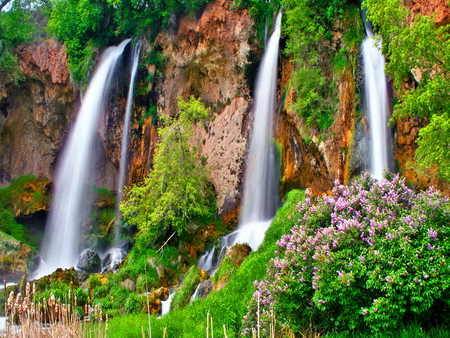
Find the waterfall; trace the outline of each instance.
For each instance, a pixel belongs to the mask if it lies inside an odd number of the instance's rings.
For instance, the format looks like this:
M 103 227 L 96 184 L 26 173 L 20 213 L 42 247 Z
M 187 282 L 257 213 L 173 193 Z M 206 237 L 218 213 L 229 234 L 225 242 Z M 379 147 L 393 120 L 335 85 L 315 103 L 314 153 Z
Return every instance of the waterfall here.
M 221 241 L 219 250 L 210 249 L 200 260 L 198 266 L 212 275 L 217 268 L 227 248 L 238 243 L 247 243 L 253 250 L 257 249 L 264 239 L 264 235 L 276 212 L 278 205 L 278 177 L 273 140 L 273 117 L 275 110 L 277 78 L 277 69 L 281 23 L 281 9 L 276 19 L 274 30 L 269 40 L 259 69 L 255 90 L 254 119 L 245 175 L 243 197 L 242 210 L 239 220 L 238 228 L 232 233 L 225 236 Z
M 133 50 L 132 61 L 132 66 L 129 87 L 126 104 L 126 111 L 124 120 L 123 135 L 121 146 L 121 151 L 120 166 L 118 186 L 118 193 L 116 209 L 117 211 L 117 215 L 115 239 L 116 244 L 120 240 L 121 220 L 121 214 L 119 208 L 120 203 L 122 200 L 123 194 L 123 190 L 125 183 L 125 179 L 127 167 L 127 162 L 128 144 L 130 123 L 134 88 L 134 84 L 138 66 L 141 47 L 141 43 L 138 42 Z
M 130 40 L 123 41 L 118 47 L 109 47 L 104 53 L 100 63 L 87 89 L 75 122 L 68 137 L 57 167 L 54 191 L 41 252 L 43 263 L 36 273 L 36 278 L 52 272 L 57 268 L 67 268 L 75 266 L 80 248 L 81 225 L 85 222 L 88 216 L 90 188 L 89 183 L 92 165 L 95 164 L 93 151 L 98 121 L 106 98 L 108 93 L 109 85 L 115 66 L 125 47 Z
M 370 141 L 370 171 L 372 176 L 381 181 L 385 169 L 393 170 L 392 159 L 392 138 L 391 133 L 387 125 L 389 118 L 389 104 L 388 85 L 386 76 L 384 72 L 385 64 L 385 60 L 377 44 L 378 42 L 374 37 L 370 23 L 365 18 L 365 14 L 363 11 L 363 17 L 367 35 L 362 44 L 362 55 L 364 67 L 364 100 L 366 113 L 369 117 Z
M 171 306 L 171 302 L 174 295 L 176 291 L 172 291 L 169 293 L 169 297 L 166 300 L 162 301 L 161 302 L 161 316 L 163 316 L 168 313 L 170 312 Z
M 248 243 L 255 251 L 263 240 L 266 231 L 278 208 L 278 177 L 273 140 L 273 116 L 275 111 L 277 79 L 277 67 L 281 22 L 281 9 L 276 20 L 274 31 L 269 40 L 260 67 L 255 88 L 254 120 L 246 169 L 244 185 L 242 211 L 240 217 L 234 243 Z

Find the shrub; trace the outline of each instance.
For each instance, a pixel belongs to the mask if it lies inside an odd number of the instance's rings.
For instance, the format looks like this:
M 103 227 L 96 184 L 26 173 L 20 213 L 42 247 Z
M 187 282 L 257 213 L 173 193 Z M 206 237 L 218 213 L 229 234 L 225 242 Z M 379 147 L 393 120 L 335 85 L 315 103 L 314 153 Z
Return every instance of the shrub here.
M 268 267 L 266 279 L 255 283 L 257 289 L 249 306 L 249 312 L 245 318 L 244 333 L 250 333 L 248 328 L 256 327 L 258 302 L 261 307 L 260 322 L 264 329 L 268 328 L 272 312 L 296 331 L 311 324 L 323 332 L 334 330 L 355 330 L 375 332 L 395 329 L 401 325 L 416 322 L 424 325 L 444 324 L 449 312 L 450 269 L 447 259 L 450 252 L 449 229 L 450 214 L 449 201 L 439 192 L 431 188 L 424 192 L 415 193 L 405 185 L 405 180 L 396 175 L 377 183 L 366 173 L 347 187 L 336 183 L 331 196 L 321 197 L 314 203 L 309 199 L 298 205 L 298 224 L 278 242 L 279 251 Z

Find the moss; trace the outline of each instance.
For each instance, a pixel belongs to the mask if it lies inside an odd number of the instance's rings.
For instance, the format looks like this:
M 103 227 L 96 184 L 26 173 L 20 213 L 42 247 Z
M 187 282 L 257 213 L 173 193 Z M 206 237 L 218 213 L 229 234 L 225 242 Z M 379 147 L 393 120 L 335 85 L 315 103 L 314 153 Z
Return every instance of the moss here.
M 190 301 L 191 296 L 193 295 L 198 285 L 201 281 L 205 279 L 205 276 L 201 269 L 194 265 L 188 270 L 185 278 L 182 283 L 180 287 L 173 296 L 171 304 L 171 310 L 176 311 L 181 309 L 185 307 Z
M 237 244 L 230 248 L 217 271 L 215 273 L 213 279 L 213 285 L 215 290 L 223 288 L 228 282 L 232 276 L 236 273 L 243 261 L 247 258 L 251 251 L 251 249 L 248 245 L 244 244 Z

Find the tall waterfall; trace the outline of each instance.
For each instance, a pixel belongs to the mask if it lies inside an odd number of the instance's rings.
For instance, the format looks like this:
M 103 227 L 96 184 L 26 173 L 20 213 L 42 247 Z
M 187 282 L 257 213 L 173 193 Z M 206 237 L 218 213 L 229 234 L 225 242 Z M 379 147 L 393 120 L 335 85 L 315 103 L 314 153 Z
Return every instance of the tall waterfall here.
M 364 68 L 364 94 L 365 108 L 368 113 L 369 118 L 370 140 L 370 171 L 372 176 L 380 181 L 383 177 L 383 173 L 385 169 L 393 169 L 392 160 L 392 143 L 390 130 L 387 125 L 389 117 L 388 89 L 388 85 L 385 73 L 385 59 L 377 45 L 377 40 L 375 40 L 370 23 L 366 19 L 363 11 L 363 17 L 367 35 L 362 44 L 362 53 Z
M 277 69 L 281 23 L 281 10 L 276 19 L 274 31 L 269 40 L 260 67 L 255 88 L 254 120 L 245 176 L 242 209 L 234 243 L 248 243 L 255 251 L 262 242 L 266 231 L 278 208 L 278 177 L 273 139 L 273 118 L 276 106 Z
M 277 68 L 281 22 L 281 9 L 276 19 L 274 30 L 268 42 L 259 70 L 255 90 L 254 119 L 245 176 L 242 209 L 237 230 L 223 238 L 220 244 L 220 250 L 211 249 L 200 258 L 198 266 L 209 273 L 213 274 L 228 248 L 237 243 L 248 243 L 255 251 L 262 242 L 266 231 L 276 212 L 279 200 L 278 193 L 278 177 L 273 138 L 273 117 L 276 107 Z
M 126 104 L 126 111 L 124 120 L 123 135 L 121 145 L 121 151 L 120 166 L 118 186 L 118 193 L 116 211 L 117 209 L 117 217 L 115 239 L 115 243 L 120 239 L 121 219 L 121 215 L 119 210 L 119 206 L 123 196 L 123 190 L 125 183 L 125 179 L 127 168 L 127 160 L 130 122 L 133 99 L 134 85 L 136 75 L 139 62 L 139 58 L 141 46 L 141 43 L 138 42 L 133 50 L 132 60 L 132 64 L 130 80 L 129 87 Z
M 80 248 L 81 224 L 87 220 L 89 204 L 89 184 L 92 164 L 95 164 L 93 153 L 94 143 L 98 121 L 108 92 L 109 86 L 117 61 L 122 54 L 125 47 L 130 40 L 123 41 L 119 46 L 110 47 L 106 50 L 85 94 L 79 111 L 64 148 L 57 168 L 54 191 L 41 252 L 43 262 L 36 273 L 37 277 L 53 272 L 57 268 L 68 268 L 76 264 Z

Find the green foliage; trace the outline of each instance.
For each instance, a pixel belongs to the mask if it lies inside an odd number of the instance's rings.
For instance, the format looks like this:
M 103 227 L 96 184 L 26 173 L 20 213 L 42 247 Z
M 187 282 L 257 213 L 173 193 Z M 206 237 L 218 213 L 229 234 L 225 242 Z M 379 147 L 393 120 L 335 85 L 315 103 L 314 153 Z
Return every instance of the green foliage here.
M 15 219 L 13 214 L 8 210 L 0 210 L 0 231 L 10 235 L 20 242 L 30 245 L 32 247 L 37 244 L 35 240 L 31 237 L 27 228 L 21 224 L 17 223 Z
M 272 27 L 274 17 L 279 9 L 281 2 L 280 0 L 269 1 L 261 0 L 233 0 L 233 5 L 237 8 L 247 8 L 255 22 L 255 30 L 257 31 L 259 40 L 262 41 L 264 37 L 265 31 L 265 26 L 267 22 L 268 27 Z
M 49 197 L 45 190 L 45 179 L 39 179 L 32 175 L 26 175 L 14 179 L 8 187 L 0 188 L 0 230 L 12 236 L 21 242 L 33 247 L 37 245 L 37 240 L 30 235 L 28 229 L 24 226 L 16 221 L 15 215 L 21 213 L 31 213 L 41 209 L 44 206 L 48 205 L 49 201 Z
M 105 1 L 93 0 L 51 0 L 52 9 L 48 27 L 49 32 L 63 40 L 67 48 L 69 59 L 69 66 L 74 80 L 83 84 L 87 83 L 94 59 L 96 50 L 118 42 L 118 37 L 135 37 L 147 33 L 154 36 L 167 26 L 175 25 L 177 16 L 186 13 L 192 13 L 208 1 L 202 0 L 185 1 L 179 0 L 148 0 L 144 1 L 128 0 L 109 0 Z M 156 56 L 155 63 L 159 66 L 161 62 L 160 58 Z
M 381 332 L 398 328 L 403 323 L 419 323 L 426 326 L 448 324 L 450 289 L 449 277 L 450 273 L 446 259 L 450 250 L 448 224 L 450 220 L 450 202 L 441 193 L 432 189 L 417 194 L 407 187 L 399 175 L 392 175 L 377 183 L 367 173 L 347 186 L 340 185 L 337 181 L 332 195 L 298 204 L 298 214 L 293 216 L 299 223 L 278 242 L 279 250 L 276 258 L 272 260 L 268 270 L 267 278 L 258 283 L 258 289 L 250 306 L 246 325 L 252 325 L 257 320 L 253 312 L 260 303 L 263 308 L 260 318 L 263 327 L 269 324 L 272 311 L 297 331 L 312 325 L 322 333 L 336 330 Z
M 68 56 L 68 64 L 75 81 L 81 83 L 87 83 L 89 73 L 93 65 L 95 48 L 103 46 L 101 38 L 107 38 L 109 34 L 102 34 L 101 30 L 104 22 L 107 18 L 107 12 L 108 8 L 101 2 L 86 0 L 52 0 L 52 9 L 48 27 L 49 32 L 63 40 L 67 48 Z
M 423 128 L 419 132 L 419 137 L 417 141 L 419 146 L 414 157 L 425 172 L 430 171 L 430 168 L 436 168 L 438 176 L 450 183 L 450 154 L 449 150 L 450 140 L 450 120 L 447 113 L 442 114 L 444 115 L 432 115 L 429 125 Z
M 214 211 L 213 192 L 210 184 L 208 184 L 206 168 L 200 164 L 199 148 L 192 145 L 193 125 L 208 118 L 208 112 L 201 101 L 192 97 L 187 102 L 180 98 L 178 105 L 179 110 L 178 119 L 167 116 L 161 117 L 164 126 L 158 130 L 160 138 L 157 147 L 153 169 L 141 186 L 134 186 L 126 193 L 127 199 L 121 203 L 121 209 L 125 221 L 138 227 L 141 241 L 151 242 L 171 229 L 175 230 L 179 234 L 187 230 L 189 223 L 199 219 L 210 219 L 214 217 Z
M 122 267 L 115 274 L 101 275 L 91 275 L 87 283 L 93 305 L 100 304 L 103 310 L 110 318 L 114 316 L 121 316 L 144 311 L 146 308 L 146 298 L 138 295 L 138 294 L 153 290 L 161 285 L 161 280 L 157 270 L 162 271 L 169 269 L 173 271 L 179 270 L 178 250 L 170 246 L 166 246 L 159 253 L 155 250 L 136 245 L 128 255 Z M 134 283 L 136 287 L 136 292 L 132 292 L 123 285 L 131 285 Z M 169 276 L 165 276 L 166 282 L 173 283 Z M 177 278 L 176 273 L 172 278 Z
M 193 295 L 198 285 L 201 281 L 202 275 L 201 269 L 194 265 L 188 270 L 184 279 L 179 288 L 174 295 L 171 302 L 171 311 L 175 311 L 180 310 L 186 306 L 190 301 L 191 296 Z
M 194 0 L 190 1 L 176 0 L 148 0 L 144 1 L 130 0 L 108 0 L 108 3 L 114 6 L 115 10 L 114 17 L 117 27 L 115 33 L 127 35 L 131 33 L 138 35 L 145 30 L 150 30 L 152 34 L 157 34 L 160 30 L 174 24 L 176 16 L 185 13 L 192 13 L 208 2 L 205 0 Z
M 298 112 L 299 115 L 305 119 L 306 123 L 309 127 L 317 127 L 321 131 L 326 131 L 328 128 L 334 121 L 334 110 L 333 105 L 326 97 L 325 93 L 327 89 L 327 85 L 326 80 L 323 76 L 323 71 L 319 68 L 311 68 L 307 66 L 303 68 L 299 68 L 293 75 L 291 79 L 291 85 L 297 88 L 297 99 L 294 105 L 294 109 Z
M 180 311 L 172 311 L 160 319 L 151 317 L 152 337 L 162 337 L 166 327 L 168 337 L 195 338 L 204 336 L 206 329 L 206 314 L 209 312 L 214 322 L 214 336 L 223 337 L 223 325 L 225 325 L 228 337 L 238 336 L 241 325 L 242 317 L 245 313 L 248 304 L 255 289 L 252 284 L 254 280 L 264 278 L 266 271 L 266 264 L 274 255 L 274 251 L 277 250 L 276 241 L 296 223 L 294 211 L 298 202 L 304 199 L 304 191 L 291 191 L 287 196 L 286 201 L 278 211 L 276 216 L 266 234 L 264 241 L 257 251 L 251 253 L 225 287 L 217 292 L 212 292 L 206 299 L 197 299 Z M 137 337 L 141 335 L 141 327 L 148 328 L 148 316 L 129 316 L 122 318 L 113 318 L 110 322 L 110 328 L 109 333 L 111 338 Z
M 442 148 L 448 148 L 449 143 L 442 133 L 448 124 L 448 117 L 447 113 L 450 109 L 450 94 L 448 90 L 450 83 L 450 40 L 449 25 L 436 26 L 433 15 L 429 17 L 416 15 L 410 24 L 412 13 L 398 0 L 381 1 L 377 0 L 366 0 L 365 3 L 368 9 L 368 16 L 382 38 L 382 51 L 390 61 L 386 65 L 386 72 L 393 78 L 401 99 L 394 107 L 393 118 L 404 118 L 410 116 L 431 117 L 431 126 L 422 132 L 418 142 L 419 146 L 416 157 L 419 167 L 426 168 L 436 165 L 438 166 L 438 175 L 448 182 L 450 178 L 450 163 L 446 156 L 427 154 L 435 151 L 441 154 Z M 413 75 L 418 84 L 410 86 L 404 86 L 405 81 L 412 81 Z M 437 120 L 444 125 L 439 128 Z M 436 149 L 432 147 L 433 142 L 436 142 Z
M 284 52 L 289 55 L 294 65 L 290 86 L 296 91 L 296 100 L 293 107 L 298 114 L 305 119 L 306 125 L 310 128 L 315 128 L 324 133 L 334 121 L 334 115 L 338 108 L 336 77 L 343 76 L 356 59 L 358 48 L 356 47 L 364 35 L 356 5 L 343 0 L 330 0 L 326 1 L 306 0 L 282 0 L 285 19 L 283 30 L 288 38 Z M 339 53 L 331 47 L 332 31 L 336 29 L 335 24 L 339 21 L 339 29 L 344 31 Z M 333 68 L 327 65 L 328 60 L 332 60 Z
M 6 79 L 16 84 L 23 78 L 23 71 L 19 66 L 17 57 L 13 51 L 20 43 L 29 42 L 36 32 L 40 23 L 35 20 L 38 16 L 44 16 L 46 6 L 45 2 L 25 0 L 11 0 L 0 12 L 0 72 L 6 74 Z

